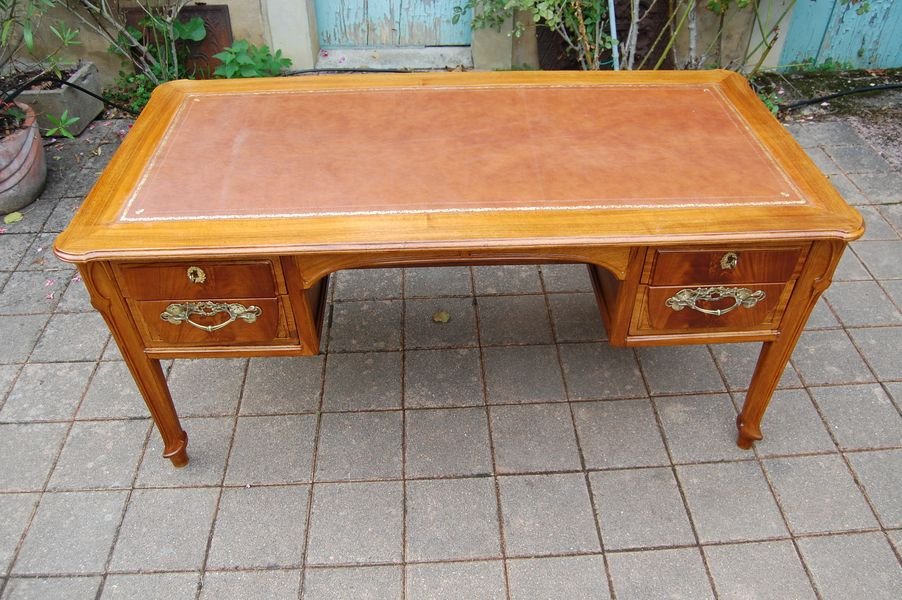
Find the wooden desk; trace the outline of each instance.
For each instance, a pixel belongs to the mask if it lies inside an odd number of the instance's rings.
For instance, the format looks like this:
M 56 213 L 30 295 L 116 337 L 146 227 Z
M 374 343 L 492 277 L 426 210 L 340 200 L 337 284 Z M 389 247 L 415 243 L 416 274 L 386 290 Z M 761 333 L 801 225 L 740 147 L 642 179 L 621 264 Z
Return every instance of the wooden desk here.
M 160 87 L 55 248 L 61 259 L 77 263 L 95 306 L 105 317 L 163 438 L 166 456 L 177 466 L 187 464 L 186 440 L 158 360 L 169 358 L 315 354 L 319 352 L 325 276 L 339 269 L 389 266 L 579 262 L 588 265 L 611 344 L 626 346 L 751 341 L 764 343 L 738 424 L 738 444 L 745 449 L 761 437 L 760 423 L 772 393 L 819 295 L 826 289 L 846 244 L 863 233 L 862 219 L 844 201 L 738 75 L 723 71 L 698 72 L 512 73 L 448 73 L 321 77 L 171 83 Z

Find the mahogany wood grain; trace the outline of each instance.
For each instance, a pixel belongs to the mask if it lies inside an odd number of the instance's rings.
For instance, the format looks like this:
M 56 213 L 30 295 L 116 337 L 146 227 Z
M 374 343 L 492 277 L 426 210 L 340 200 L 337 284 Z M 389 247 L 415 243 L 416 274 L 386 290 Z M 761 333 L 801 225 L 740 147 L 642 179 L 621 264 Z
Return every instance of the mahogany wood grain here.
M 641 286 L 639 293 L 642 298 L 643 313 L 635 333 L 674 331 L 686 330 L 705 331 L 729 330 L 734 331 L 772 329 L 774 325 L 774 312 L 779 303 L 785 284 L 781 283 L 759 284 L 736 284 L 751 291 L 764 291 L 765 297 L 751 308 L 739 307 L 719 316 L 706 314 L 687 307 L 678 311 L 665 305 L 666 301 L 684 289 L 698 289 L 692 286 Z M 714 302 L 699 301 L 697 306 L 709 310 L 726 309 L 735 303 L 734 299 L 727 297 Z
M 656 251 L 651 284 L 659 286 L 672 285 L 709 285 L 720 284 L 731 285 L 743 282 L 786 282 L 791 278 L 798 264 L 802 249 L 797 247 L 785 249 L 743 250 L 726 247 L 713 250 L 696 251 L 679 249 L 664 249 Z M 724 268 L 721 263 L 727 253 L 736 255 L 736 263 L 734 268 Z
M 194 261 L 190 262 L 145 264 L 124 264 L 117 269 L 126 295 L 132 298 L 146 300 L 158 300 L 178 298 L 189 300 L 237 297 L 258 298 L 272 298 L 277 292 L 276 278 L 271 261 L 227 262 Z M 192 282 L 188 276 L 188 269 L 194 267 L 201 269 L 205 280 L 201 283 Z M 284 288 L 280 293 L 287 293 Z
M 297 342 L 297 336 L 289 329 L 286 318 L 286 313 L 279 298 L 225 298 L 220 302 L 239 303 L 246 307 L 256 306 L 262 312 L 252 324 L 239 319 L 215 331 L 206 331 L 193 326 L 186 322 L 175 324 L 161 319 L 161 314 L 171 303 L 185 303 L 180 299 L 132 302 L 133 313 L 145 335 L 148 346 L 180 346 L 201 347 L 205 346 L 283 344 Z M 205 326 L 216 326 L 226 321 L 229 317 L 224 312 L 213 316 L 192 316 L 192 321 Z

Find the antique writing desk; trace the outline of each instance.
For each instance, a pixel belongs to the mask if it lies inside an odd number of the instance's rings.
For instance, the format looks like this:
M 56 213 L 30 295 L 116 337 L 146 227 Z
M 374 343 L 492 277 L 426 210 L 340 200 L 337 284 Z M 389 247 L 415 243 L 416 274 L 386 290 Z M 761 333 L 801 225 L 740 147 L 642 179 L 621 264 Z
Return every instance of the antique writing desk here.
M 316 354 L 319 350 L 326 275 L 339 269 L 388 266 L 570 262 L 587 263 L 611 343 L 626 346 L 749 341 L 764 342 L 738 423 L 738 444 L 745 449 L 761 436 L 759 422 L 818 296 L 824 291 L 847 243 L 862 234 L 862 222 L 761 103 L 741 76 L 722 71 L 659 73 L 453 73 L 321 77 L 173 83 L 160 87 L 55 248 L 59 257 L 77 264 L 94 304 L 106 319 L 164 440 L 164 454 L 177 466 L 187 464 L 187 441 L 158 360 L 168 358 Z

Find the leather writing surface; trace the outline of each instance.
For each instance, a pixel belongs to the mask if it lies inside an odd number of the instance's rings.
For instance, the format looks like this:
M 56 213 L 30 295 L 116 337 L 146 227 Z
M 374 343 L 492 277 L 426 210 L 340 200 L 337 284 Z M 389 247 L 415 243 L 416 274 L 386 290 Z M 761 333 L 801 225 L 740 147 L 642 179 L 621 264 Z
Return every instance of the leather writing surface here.
M 660 84 L 391 88 L 243 93 L 188 93 L 127 202 L 122 221 L 229 218 L 276 215 L 297 216 L 406 212 L 698 206 L 779 205 L 806 202 L 716 86 Z

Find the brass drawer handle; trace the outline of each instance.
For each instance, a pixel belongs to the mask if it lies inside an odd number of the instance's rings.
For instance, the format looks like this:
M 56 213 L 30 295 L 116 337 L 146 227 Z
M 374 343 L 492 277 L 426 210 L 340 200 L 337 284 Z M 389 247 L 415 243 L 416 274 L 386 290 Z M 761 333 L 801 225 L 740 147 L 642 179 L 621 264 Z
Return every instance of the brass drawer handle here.
M 731 270 L 735 268 L 738 264 L 739 258 L 737 252 L 726 252 L 722 257 L 720 261 L 721 269 L 726 270 Z
M 193 302 L 170 304 L 159 317 L 163 320 L 176 325 L 187 323 L 199 329 L 209 332 L 213 332 L 225 327 L 237 319 L 241 319 L 248 323 L 254 323 L 258 317 L 262 314 L 262 310 L 256 306 L 247 307 L 237 303 L 217 303 L 206 301 L 197 303 Z M 202 325 L 191 320 L 192 315 L 211 317 L 221 313 L 228 313 L 229 319 L 216 325 Z
M 675 311 L 680 311 L 687 307 L 691 309 L 708 315 L 719 316 L 726 314 L 741 306 L 748 309 L 753 307 L 767 296 L 763 290 L 753 291 L 747 288 L 730 288 L 719 286 L 693 289 L 683 289 L 666 301 L 664 304 Z M 697 305 L 698 301 L 714 302 L 725 298 L 734 298 L 734 304 L 722 309 L 706 309 Z

